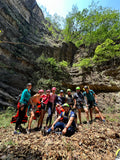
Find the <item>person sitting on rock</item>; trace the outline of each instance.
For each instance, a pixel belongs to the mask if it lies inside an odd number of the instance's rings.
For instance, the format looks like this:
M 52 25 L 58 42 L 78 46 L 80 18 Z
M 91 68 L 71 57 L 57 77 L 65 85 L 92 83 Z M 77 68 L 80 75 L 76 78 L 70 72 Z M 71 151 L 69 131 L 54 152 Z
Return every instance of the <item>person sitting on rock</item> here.
M 80 123 L 81 124 L 82 124 L 81 119 L 81 112 L 82 108 L 83 108 L 86 114 L 87 123 L 89 124 L 89 116 L 87 107 L 84 105 L 84 97 L 82 93 L 80 91 L 80 87 L 76 87 L 76 92 L 73 97 L 74 101 L 74 106 L 72 107 L 76 109 L 77 107 L 78 111 L 78 115 Z
M 90 89 L 89 88 L 88 86 L 84 86 L 84 90 L 85 90 L 83 93 L 85 101 L 86 107 L 88 107 L 90 111 L 91 123 L 93 119 L 92 116 L 92 114 L 93 106 L 97 112 L 98 112 L 100 117 L 101 117 L 102 121 L 105 122 L 105 120 L 98 108 L 97 106 L 98 100 L 97 102 L 97 97 L 94 91 Z
M 28 83 L 26 87 L 26 89 L 24 89 L 21 95 L 19 102 L 19 108 L 18 109 L 16 122 L 14 134 L 18 134 L 21 132 L 17 132 L 18 127 L 23 123 L 24 117 L 28 117 L 26 116 L 28 105 L 29 105 L 29 101 L 31 97 L 31 92 L 32 84 L 30 83 Z
M 49 133 L 57 128 L 61 129 L 62 134 L 68 136 L 70 136 L 74 134 L 76 129 L 76 125 L 74 120 L 75 116 L 75 113 L 74 112 L 70 110 L 70 106 L 66 103 L 64 105 L 63 103 L 64 112 L 62 112 L 52 125 L 51 128 L 47 129 L 49 130 L 44 130 L 42 131 L 43 135 L 45 135 L 49 134 Z
M 30 116 L 28 124 L 28 128 L 26 129 L 27 133 L 30 133 L 31 129 L 31 126 L 33 119 L 37 117 L 37 116 L 40 116 L 41 112 L 41 104 L 40 100 L 41 102 L 40 98 L 41 98 L 39 94 L 38 93 L 36 94 L 30 98 L 30 107 L 29 108 Z M 39 115 L 38 114 L 39 112 Z

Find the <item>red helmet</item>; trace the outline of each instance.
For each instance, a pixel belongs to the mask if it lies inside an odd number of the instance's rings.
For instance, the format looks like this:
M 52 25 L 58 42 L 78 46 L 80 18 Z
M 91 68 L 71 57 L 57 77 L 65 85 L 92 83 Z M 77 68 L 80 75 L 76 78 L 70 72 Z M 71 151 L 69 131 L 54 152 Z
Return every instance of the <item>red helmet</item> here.
M 57 87 L 54 87 L 53 86 L 52 91 L 57 89 L 55 88 Z
M 42 89 L 37 92 L 39 93 L 44 93 L 44 90 Z

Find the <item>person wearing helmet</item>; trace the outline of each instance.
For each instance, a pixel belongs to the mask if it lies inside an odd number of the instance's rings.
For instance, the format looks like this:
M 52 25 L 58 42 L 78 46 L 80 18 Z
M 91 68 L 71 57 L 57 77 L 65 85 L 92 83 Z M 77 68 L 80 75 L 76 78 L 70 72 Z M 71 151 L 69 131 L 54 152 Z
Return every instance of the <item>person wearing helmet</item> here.
M 41 97 L 42 101 L 41 99 L 41 115 L 38 121 L 38 123 L 37 128 L 34 129 L 39 131 L 42 127 L 44 117 L 46 112 L 48 108 L 48 104 L 50 97 L 50 90 L 48 90 L 47 89 L 46 94 L 42 94 Z
M 80 87 L 76 87 L 76 92 L 73 97 L 74 101 L 74 107 L 72 107 L 76 109 L 77 107 L 78 111 L 78 115 L 80 123 L 81 124 L 82 123 L 81 118 L 81 109 L 83 108 L 86 114 L 87 123 L 89 123 L 89 116 L 87 107 L 84 105 L 84 97 L 82 93 L 80 91 Z
M 24 89 L 22 93 L 19 101 L 19 105 L 18 112 L 16 113 L 18 113 L 16 122 L 14 134 L 17 134 L 21 132 L 17 132 L 18 127 L 21 125 L 22 121 L 26 115 L 27 118 L 26 114 L 29 102 L 29 101 L 31 97 L 31 92 L 32 84 L 30 83 L 28 83 L 26 87 L 26 89 Z
M 74 105 L 72 93 L 71 95 L 71 89 L 67 89 L 66 99 L 66 103 L 68 103 L 69 104 L 71 109 L 72 109 L 73 105 Z
M 71 109 L 75 114 L 75 121 L 77 125 L 77 115 L 74 108 L 73 107 L 74 103 L 72 94 L 71 93 L 71 89 L 67 89 L 66 99 L 66 103 L 68 103 Z
M 62 106 L 66 101 L 66 99 L 64 95 L 64 91 L 62 90 L 61 89 L 59 93 L 61 93 L 57 96 L 56 101 L 56 105 L 55 116 L 58 117 L 60 109 L 61 110 L 62 110 Z
M 104 123 L 105 121 L 105 120 L 98 108 L 97 106 L 98 100 L 97 102 L 97 97 L 94 91 L 90 89 L 89 88 L 88 86 L 84 86 L 84 90 L 85 90 L 83 93 L 83 94 L 85 101 L 86 106 L 89 108 L 90 111 L 91 123 L 93 119 L 92 116 L 92 111 L 94 106 L 95 110 L 99 113 L 99 115 L 103 121 Z
M 37 92 L 40 94 L 41 97 L 43 95 L 44 91 L 45 90 L 41 89 Z
M 65 103 L 66 99 L 64 95 L 64 91 L 62 90 L 61 89 L 59 93 L 61 93 L 57 96 L 56 101 L 56 105 L 63 105 Z
M 52 125 L 51 128 L 50 128 L 46 131 L 44 131 L 44 134 L 49 134 L 49 133 L 57 128 L 61 129 L 62 134 L 68 136 L 70 136 L 74 134 L 75 133 L 76 125 L 74 120 L 75 116 L 74 112 L 70 110 L 70 106 L 66 103 L 63 104 L 64 112 L 62 112 Z
M 50 127 L 51 125 L 52 120 L 52 116 L 53 114 L 55 109 L 56 99 L 57 96 L 55 92 L 56 92 L 56 87 L 53 87 L 52 89 L 52 93 L 50 93 L 50 96 L 48 104 L 48 115 L 46 121 L 46 126 L 48 126 L 48 122 Z

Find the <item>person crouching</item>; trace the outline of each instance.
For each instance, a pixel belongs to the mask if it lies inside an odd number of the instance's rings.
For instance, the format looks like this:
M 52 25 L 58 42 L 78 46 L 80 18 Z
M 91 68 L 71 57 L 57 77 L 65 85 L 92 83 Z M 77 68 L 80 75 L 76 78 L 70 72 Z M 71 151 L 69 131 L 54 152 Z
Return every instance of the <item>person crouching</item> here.
M 66 136 L 70 136 L 74 134 L 76 129 L 75 118 L 75 114 L 74 112 L 70 110 L 70 106 L 66 103 L 63 104 L 64 112 L 62 112 L 52 125 L 51 128 L 50 128 L 44 132 L 45 134 L 43 135 L 48 134 L 49 134 L 49 133 L 57 128 L 61 129 L 62 134 Z

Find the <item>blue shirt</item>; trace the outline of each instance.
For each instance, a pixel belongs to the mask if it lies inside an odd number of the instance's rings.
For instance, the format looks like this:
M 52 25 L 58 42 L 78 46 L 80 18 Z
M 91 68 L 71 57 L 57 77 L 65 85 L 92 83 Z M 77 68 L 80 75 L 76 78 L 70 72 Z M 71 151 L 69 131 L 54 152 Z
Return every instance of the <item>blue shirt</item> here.
M 88 101 L 95 101 L 94 94 L 96 93 L 92 90 L 88 90 L 90 91 L 87 93 L 85 92 L 87 91 L 83 92 L 84 97 L 85 96 L 86 96 Z
M 28 89 L 24 89 L 21 96 L 20 101 L 21 104 L 28 104 L 29 100 L 31 97 L 31 91 L 28 91 Z
M 67 124 L 70 118 L 70 117 L 74 117 L 75 119 L 75 113 L 74 112 L 70 110 L 68 113 L 62 112 L 60 115 L 61 119 L 62 118 L 64 119 L 62 121 L 66 124 Z M 76 127 L 76 126 L 74 119 L 71 125 L 74 127 Z

